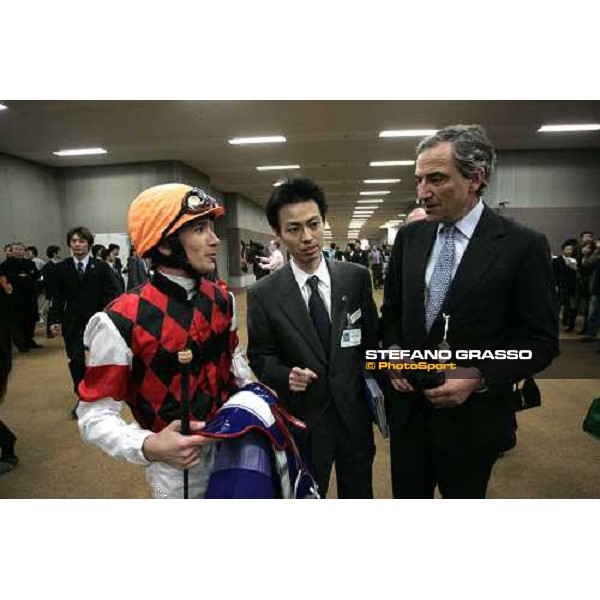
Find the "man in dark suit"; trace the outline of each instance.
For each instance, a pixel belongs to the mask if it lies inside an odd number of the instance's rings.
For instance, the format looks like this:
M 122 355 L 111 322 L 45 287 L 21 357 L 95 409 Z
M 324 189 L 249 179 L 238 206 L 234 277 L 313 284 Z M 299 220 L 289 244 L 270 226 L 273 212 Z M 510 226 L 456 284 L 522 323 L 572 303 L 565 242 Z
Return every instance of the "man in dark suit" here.
M 555 282 L 558 294 L 559 310 L 562 306 L 562 322 L 565 327 L 565 331 L 569 332 L 574 329 L 576 313 L 575 292 L 576 294 L 578 265 L 575 256 L 577 245 L 576 240 L 572 239 L 564 242 L 561 246 L 561 255 L 554 258 L 552 263 Z
M 43 347 L 34 340 L 36 322 L 39 318 L 37 298 L 38 289 L 37 283 L 41 276 L 39 271 L 32 260 L 25 258 L 25 245 L 19 242 L 13 244 L 11 248 L 11 256 L 0 266 L 0 275 L 4 275 L 13 288 L 12 299 L 11 322 L 12 338 L 14 343 L 22 354 L 32 349 Z
M 13 311 L 11 305 L 13 287 L 0 268 L 0 407 L 3 403 L 7 392 L 8 377 L 12 367 L 11 323 Z M 0 475 L 8 472 L 16 466 L 19 460 L 15 453 L 15 445 L 17 438 L 13 431 L 0 418 Z
M 52 334 L 63 334 L 69 367 L 76 395 L 79 383 L 85 375 L 85 360 L 83 334 L 88 321 L 95 313 L 100 311 L 113 299 L 118 295 L 117 285 L 108 265 L 102 261 L 91 256 L 90 249 L 93 243 L 93 236 L 88 228 L 79 226 L 72 229 L 67 233 L 67 243 L 71 250 L 72 256 L 58 263 L 52 271 L 52 290 L 53 294 L 49 314 Z
M 122 294 L 125 290 L 125 281 L 123 275 L 123 267 L 120 257 L 119 259 L 120 247 L 118 244 L 112 243 L 108 245 L 107 253 L 107 257 L 104 261 L 108 262 L 116 276 L 118 281 L 118 284 Z M 113 259 L 111 262 L 111 255 Z
M 53 279 L 52 274 L 57 264 L 61 262 L 60 253 L 60 247 L 56 245 L 51 245 L 47 247 L 46 254 L 48 259 L 41 271 L 44 280 L 45 292 L 48 310 L 50 305 L 51 305 L 53 293 Z M 46 313 L 46 335 L 49 339 L 55 337 L 51 330 L 51 322 Z
M 131 249 L 131 253 L 128 259 L 126 271 L 128 276 L 127 283 L 127 291 L 130 291 L 150 279 L 150 274 L 148 264 L 145 259 L 138 256 L 133 246 Z
M 369 274 L 366 267 L 327 259 L 322 254 L 324 225 L 327 207 L 323 190 L 308 179 L 292 179 L 277 188 L 270 197 L 266 210 L 269 223 L 280 241 L 284 243 L 292 256 L 289 263 L 252 286 L 248 292 L 248 355 L 251 366 L 259 379 L 276 391 L 286 408 L 309 426 L 304 441 L 322 497 L 326 495 L 332 466 L 335 462 L 339 498 L 372 498 L 372 463 L 374 456 L 373 430 L 368 406 L 363 391 L 363 365 L 364 349 L 374 347 L 377 340 L 377 312 L 373 301 Z
M 436 484 L 444 498 L 484 498 L 491 471 L 499 453 L 515 444 L 516 423 L 511 392 L 513 383 L 543 370 L 558 354 L 557 314 L 548 243 L 543 235 L 502 217 L 484 205 L 480 198 L 491 176 L 495 161 L 494 149 L 480 126 L 457 125 L 442 129 L 418 145 L 416 167 L 417 194 L 427 213 L 427 219 L 408 224 L 398 232 L 393 248 L 389 272 L 385 282 L 381 324 L 382 348 L 401 348 L 405 350 L 433 350 L 449 346 L 451 350 L 530 350 L 532 360 L 495 360 L 473 356 L 468 360 L 452 360 L 459 365 L 455 371 L 447 370 L 445 381 L 414 378 L 408 370 L 405 377 L 393 376 L 404 371 L 390 371 L 391 388 L 387 397 L 390 422 L 393 494 L 397 498 L 432 498 Z

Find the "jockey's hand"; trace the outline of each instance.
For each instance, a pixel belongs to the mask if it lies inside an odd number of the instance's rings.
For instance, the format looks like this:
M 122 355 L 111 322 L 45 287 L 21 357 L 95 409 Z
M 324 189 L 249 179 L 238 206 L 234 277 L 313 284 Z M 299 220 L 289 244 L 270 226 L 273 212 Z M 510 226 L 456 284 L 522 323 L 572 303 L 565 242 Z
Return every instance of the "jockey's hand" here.
M 62 335 L 62 329 L 61 324 L 57 323 L 56 324 L 52 324 L 50 327 L 50 331 L 55 335 Z
M 162 462 L 178 469 L 188 469 L 200 463 L 202 459 L 201 446 L 211 441 L 210 439 L 200 435 L 184 435 L 180 434 L 181 421 L 177 420 L 172 422 L 159 433 L 148 436 L 143 443 L 142 451 L 147 460 L 154 462 Z M 194 421 L 190 423 L 191 433 L 204 429 L 205 423 Z
M 293 367 L 290 372 L 289 377 L 289 389 L 293 392 L 304 392 L 310 383 L 318 378 L 317 374 L 308 368 L 304 369 L 297 367 Z

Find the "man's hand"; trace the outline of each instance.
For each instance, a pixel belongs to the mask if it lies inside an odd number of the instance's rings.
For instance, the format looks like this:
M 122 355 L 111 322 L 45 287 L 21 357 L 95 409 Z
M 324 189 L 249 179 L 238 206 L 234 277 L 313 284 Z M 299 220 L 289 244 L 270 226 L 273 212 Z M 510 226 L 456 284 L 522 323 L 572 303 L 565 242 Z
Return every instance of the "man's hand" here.
M 187 469 L 201 463 L 201 446 L 212 441 L 200 435 L 183 435 L 179 433 L 181 428 L 181 421 L 177 420 L 172 422 L 159 433 L 148 436 L 142 445 L 142 451 L 147 460 L 154 462 L 162 462 L 178 469 Z M 203 430 L 205 422 L 190 422 L 191 432 Z
M 62 335 L 62 330 L 61 325 L 57 323 L 58 324 L 52 324 L 50 327 L 50 331 L 55 335 Z
M 415 391 L 411 384 L 402 376 L 403 371 L 390 368 L 385 370 L 395 390 L 401 393 L 406 393 Z M 409 359 L 402 361 L 394 361 L 390 360 L 390 363 L 399 364 L 415 362 Z M 391 346 L 390 349 L 400 349 L 399 346 Z
M 307 368 L 302 370 L 300 367 L 293 367 L 290 372 L 289 377 L 289 389 L 293 392 L 303 392 L 311 382 L 317 379 L 318 377 L 313 371 Z
M 423 393 L 435 408 L 449 408 L 456 407 L 464 403 L 473 392 L 481 387 L 482 382 L 479 372 L 475 369 L 471 368 L 457 367 L 455 370 L 447 372 L 447 378 L 444 384 L 436 388 L 425 390 Z
M 392 385 L 396 391 L 403 393 L 413 392 L 415 391 L 411 384 L 405 379 L 401 376 L 402 370 L 387 369 L 386 371 Z

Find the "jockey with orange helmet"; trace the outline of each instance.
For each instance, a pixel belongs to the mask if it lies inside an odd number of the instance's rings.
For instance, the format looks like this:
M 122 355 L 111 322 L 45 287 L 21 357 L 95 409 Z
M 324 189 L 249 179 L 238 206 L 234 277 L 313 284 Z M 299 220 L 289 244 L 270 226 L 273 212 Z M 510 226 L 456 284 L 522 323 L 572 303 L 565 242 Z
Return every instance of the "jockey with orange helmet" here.
M 119 297 L 91 319 L 85 331 L 84 342 L 89 351 L 86 375 L 79 387 L 80 402 L 77 411 L 80 432 L 85 442 L 96 445 L 109 454 L 146 466 L 146 476 L 156 498 L 182 497 L 182 469 L 188 469 L 190 498 L 203 498 L 216 453 L 215 446 L 199 432 L 235 390 L 251 381 L 251 372 L 238 342 L 233 295 L 228 293 L 224 282 L 213 282 L 219 239 L 214 232 L 214 219 L 224 213 L 223 206 L 203 190 L 178 183 L 154 186 L 142 192 L 131 204 L 128 217 L 129 234 L 139 256 L 151 259 L 154 272 L 151 280 Z M 184 349 L 191 351 L 191 362 L 185 386 L 177 354 Z M 128 424 L 120 416 L 121 402 L 127 403 L 136 420 Z M 181 417 L 189 419 L 193 436 L 181 434 Z M 182 388 L 188 388 L 189 406 L 182 415 Z

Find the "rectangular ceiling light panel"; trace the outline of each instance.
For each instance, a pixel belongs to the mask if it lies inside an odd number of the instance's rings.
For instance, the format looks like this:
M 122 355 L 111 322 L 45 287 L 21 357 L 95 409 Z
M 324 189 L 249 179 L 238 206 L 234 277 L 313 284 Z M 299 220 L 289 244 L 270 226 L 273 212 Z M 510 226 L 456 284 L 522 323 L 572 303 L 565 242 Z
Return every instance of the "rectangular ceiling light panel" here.
M 106 154 L 108 150 L 101 148 L 86 148 L 84 149 L 70 149 L 57 151 L 53 152 L 54 155 L 61 156 L 72 156 L 95 155 Z
M 264 143 L 285 143 L 287 139 L 283 136 L 277 135 L 279 136 L 265 136 L 247 137 L 233 138 L 227 141 L 229 144 L 234 145 L 263 144 Z

